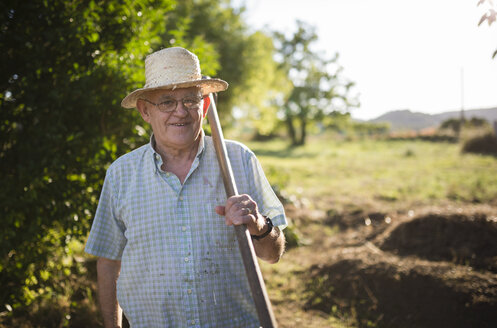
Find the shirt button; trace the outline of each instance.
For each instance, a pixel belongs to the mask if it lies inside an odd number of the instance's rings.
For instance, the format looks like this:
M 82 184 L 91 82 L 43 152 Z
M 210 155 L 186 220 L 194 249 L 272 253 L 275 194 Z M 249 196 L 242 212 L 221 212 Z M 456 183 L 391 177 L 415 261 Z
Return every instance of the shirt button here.
M 188 294 L 192 294 L 192 290 L 190 289 L 188 289 L 187 292 Z
M 179 200 L 182 201 L 183 199 L 182 195 L 181 197 L 180 195 Z
M 186 225 L 185 227 L 184 225 L 182 228 L 182 231 L 186 231 L 187 229 Z
M 188 262 L 189 260 L 188 256 L 187 258 L 186 256 L 184 259 L 185 262 Z
M 190 322 L 193 326 L 196 322 L 195 320 L 191 320 Z

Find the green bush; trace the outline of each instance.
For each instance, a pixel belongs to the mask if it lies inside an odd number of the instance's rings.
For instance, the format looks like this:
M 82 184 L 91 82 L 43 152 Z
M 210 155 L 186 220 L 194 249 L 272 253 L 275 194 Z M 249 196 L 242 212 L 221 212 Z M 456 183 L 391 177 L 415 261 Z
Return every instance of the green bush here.
M 294 225 L 288 225 L 283 231 L 285 236 L 286 242 L 286 248 L 287 250 L 293 248 L 303 245 L 302 238 L 300 234 Z
M 462 148 L 462 153 L 473 153 L 497 156 L 497 137 L 492 133 L 487 133 L 483 135 L 476 136 L 465 141 Z

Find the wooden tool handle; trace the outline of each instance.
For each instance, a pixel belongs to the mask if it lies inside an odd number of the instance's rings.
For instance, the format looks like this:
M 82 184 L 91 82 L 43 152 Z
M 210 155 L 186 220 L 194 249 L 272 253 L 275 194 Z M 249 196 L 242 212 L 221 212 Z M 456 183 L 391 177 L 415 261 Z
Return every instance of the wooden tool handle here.
M 249 232 L 245 225 L 235 226 L 235 231 L 248 280 L 260 323 L 263 328 L 268 328 L 277 327 L 269 298 L 267 294 L 263 278 L 257 260 L 255 252 Z M 219 121 L 217 110 L 213 95 L 210 93 L 210 106 L 207 115 L 211 129 L 212 137 L 226 192 L 228 198 L 238 194 L 233 172 L 229 160 L 223 134 Z

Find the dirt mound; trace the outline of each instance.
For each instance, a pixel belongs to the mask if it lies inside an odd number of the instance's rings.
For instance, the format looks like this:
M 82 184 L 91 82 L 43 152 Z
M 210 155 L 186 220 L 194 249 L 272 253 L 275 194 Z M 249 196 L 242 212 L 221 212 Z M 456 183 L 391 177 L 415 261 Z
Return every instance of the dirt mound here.
M 428 214 L 400 224 L 390 231 L 386 238 L 379 242 L 379 247 L 383 250 L 402 256 L 412 255 L 432 261 L 448 261 L 458 264 L 469 265 L 478 270 L 486 270 L 497 273 L 497 218 L 488 217 L 484 214 L 467 215 L 463 214 Z
M 285 302 L 292 299 L 311 318 L 339 318 L 342 326 L 361 327 L 400 327 L 404 328 L 431 327 L 497 327 L 497 206 L 490 204 L 448 203 L 419 206 L 412 204 L 388 208 L 376 205 L 366 206 L 354 204 L 330 209 L 321 213 L 300 208 L 287 211 L 297 223 L 303 238 L 309 241 L 305 246 L 292 249 L 286 257 L 294 259 L 296 280 L 300 282 L 299 289 L 292 288 L 285 296 Z M 334 326 L 330 323 L 311 324 L 311 319 L 305 319 L 299 327 L 317 327 Z M 282 327 L 295 327 L 292 316 Z M 308 318 L 300 312 L 298 318 Z M 288 285 L 286 281 L 277 288 Z
M 335 314 L 350 313 L 356 317 L 360 327 L 497 327 L 497 276 L 490 273 L 473 272 L 470 267 L 459 266 L 447 263 L 437 263 L 420 260 L 407 260 L 383 253 L 381 251 L 373 252 L 365 246 L 348 252 L 347 257 L 327 265 L 316 265 L 311 267 L 308 286 L 309 294 L 307 308 Z

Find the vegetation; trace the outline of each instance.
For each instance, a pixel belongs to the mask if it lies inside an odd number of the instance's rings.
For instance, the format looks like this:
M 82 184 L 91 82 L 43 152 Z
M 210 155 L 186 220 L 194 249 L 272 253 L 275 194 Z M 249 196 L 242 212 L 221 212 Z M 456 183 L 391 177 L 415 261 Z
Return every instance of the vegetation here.
M 341 135 L 349 138 L 383 136 L 387 136 L 390 130 L 390 126 L 389 123 L 381 123 L 359 122 L 352 120 L 349 112 L 344 113 L 337 111 L 333 111 L 324 118 L 322 122 L 324 128 L 329 131 L 333 131 Z
M 343 203 L 353 202 L 358 199 L 366 203 L 384 202 L 392 204 L 438 204 L 448 200 L 467 202 L 486 203 L 497 199 L 497 168 L 494 157 L 469 154 L 460 154 L 460 145 L 452 143 L 436 143 L 417 140 L 399 141 L 360 139 L 353 142 L 339 141 L 321 137 L 312 139 L 311 143 L 302 148 L 289 148 L 283 140 L 268 142 L 252 142 L 248 145 L 254 150 L 262 162 L 270 181 L 281 183 L 283 195 L 294 195 L 298 198 L 312 199 L 318 209 L 320 201 L 336 200 L 338 206 Z
M 494 133 L 487 133 L 482 135 L 478 135 L 467 140 L 463 143 L 462 151 L 466 153 L 474 153 L 488 155 L 492 155 L 497 156 L 497 138 Z
M 228 0 L 187 0 L 175 2 L 174 9 L 167 15 L 166 28 L 161 37 L 164 45 L 179 46 L 186 47 L 199 55 L 203 74 L 221 77 L 230 83 L 228 90 L 218 95 L 218 108 L 223 118 L 223 122 L 230 124 L 230 118 L 232 107 L 239 106 L 255 107 L 255 111 L 264 113 L 265 109 L 261 104 L 267 100 L 275 85 L 274 79 L 276 67 L 272 59 L 273 49 L 271 38 L 259 32 L 249 33 L 248 28 L 242 18 L 243 8 L 233 8 Z M 274 118 L 269 121 L 273 122 Z
M 448 133 L 458 138 L 461 136 L 461 132 L 484 130 L 485 131 L 492 129 L 490 123 L 486 120 L 481 118 L 473 117 L 468 120 L 463 117 L 458 119 L 454 118 L 443 121 L 438 128 L 438 132 L 441 134 L 445 134 Z
M 317 35 L 312 27 L 298 20 L 297 25 L 297 31 L 289 39 L 284 33 L 275 33 L 275 38 L 277 42 L 277 49 L 280 60 L 280 68 L 286 75 L 292 84 L 291 90 L 282 103 L 282 113 L 292 145 L 303 145 L 306 140 L 309 124 L 316 121 L 320 122 L 326 116 L 335 111 L 346 111 L 354 106 L 358 106 L 357 99 L 350 97 L 350 91 L 354 84 L 345 80 L 341 76 L 342 68 L 337 64 L 338 54 L 332 59 L 325 58 L 320 54 L 312 50 L 313 42 L 317 40 Z M 295 128 L 297 123 L 300 131 Z

